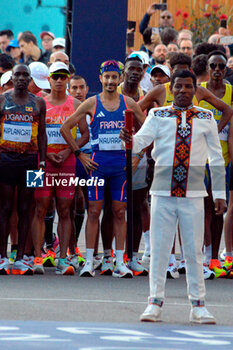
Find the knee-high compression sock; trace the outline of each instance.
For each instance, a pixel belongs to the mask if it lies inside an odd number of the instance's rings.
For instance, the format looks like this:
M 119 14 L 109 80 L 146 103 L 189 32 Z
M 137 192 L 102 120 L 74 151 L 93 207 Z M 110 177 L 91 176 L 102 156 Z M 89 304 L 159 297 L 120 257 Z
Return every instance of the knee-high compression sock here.
M 79 212 L 77 211 L 75 215 L 74 221 L 75 223 L 75 230 L 76 242 L 78 242 L 78 240 L 81 230 L 85 215 L 85 211 L 81 212 Z
M 53 224 L 55 215 L 55 211 L 51 211 L 53 212 L 47 212 L 46 216 L 45 217 L 45 239 L 47 247 L 47 248 L 51 248 L 53 243 L 54 238 L 53 235 Z

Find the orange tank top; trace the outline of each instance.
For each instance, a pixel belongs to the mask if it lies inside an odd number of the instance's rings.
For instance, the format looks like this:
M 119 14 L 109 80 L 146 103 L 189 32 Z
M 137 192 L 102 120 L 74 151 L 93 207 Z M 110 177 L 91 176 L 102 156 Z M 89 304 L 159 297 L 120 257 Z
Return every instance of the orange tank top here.
M 53 153 L 51 152 L 57 153 L 69 147 L 59 131 L 64 122 L 73 114 L 75 110 L 73 106 L 73 97 L 68 95 L 66 101 L 61 105 L 53 105 L 48 101 L 46 96 L 44 99 L 46 104 L 46 123 L 47 145 L 47 153 Z M 76 137 L 76 128 L 72 128 L 72 135 L 75 140 Z

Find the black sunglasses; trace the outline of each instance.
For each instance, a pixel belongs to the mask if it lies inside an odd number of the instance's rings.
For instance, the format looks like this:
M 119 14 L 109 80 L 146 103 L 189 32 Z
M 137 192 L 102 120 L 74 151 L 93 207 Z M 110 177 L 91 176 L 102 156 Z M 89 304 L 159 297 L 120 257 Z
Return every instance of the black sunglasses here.
M 210 63 L 209 65 L 211 69 L 215 70 L 217 66 L 218 66 L 220 70 L 224 70 L 226 68 L 226 64 L 222 63 L 214 64 L 216 63 Z
M 165 18 L 170 19 L 173 17 L 169 16 L 161 16 L 162 19 L 167 19 Z
M 58 74 L 51 74 L 50 77 L 54 80 L 58 80 L 60 77 L 61 80 L 65 80 L 70 76 L 67 74 L 62 73 Z

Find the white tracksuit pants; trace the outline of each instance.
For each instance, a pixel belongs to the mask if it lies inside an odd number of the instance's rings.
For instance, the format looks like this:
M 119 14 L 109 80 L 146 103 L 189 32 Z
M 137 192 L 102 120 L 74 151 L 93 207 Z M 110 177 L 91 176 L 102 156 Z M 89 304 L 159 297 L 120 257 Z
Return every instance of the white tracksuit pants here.
M 190 301 L 204 300 L 205 296 L 205 288 L 203 270 L 203 256 L 202 251 L 204 232 L 204 203 L 203 198 L 183 198 L 158 196 L 152 195 L 151 210 L 150 240 L 151 248 L 150 271 L 150 297 L 164 300 L 165 292 L 166 271 L 168 265 L 169 257 L 173 244 L 177 220 L 178 220 L 180 229 L 185 261 L 186 261 L 186 273 L 188 297 Z

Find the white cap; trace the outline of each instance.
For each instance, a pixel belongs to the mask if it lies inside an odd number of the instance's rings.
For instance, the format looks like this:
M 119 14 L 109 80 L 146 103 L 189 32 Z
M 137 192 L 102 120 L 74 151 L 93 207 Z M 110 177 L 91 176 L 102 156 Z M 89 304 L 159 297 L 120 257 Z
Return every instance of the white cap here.
M 50 67 L 49 68 L 49 74 L 59 71 L 65 70 L 68 74 L 70 74 L 69 70 L 66 64 L 62 62 L 59 61 L 57 62 L 52 63 Z
M 10 81 L 12 77 L 12 71 L 8 71 L 4 73 L 1 77 L 1 87 L 3 87 L 7 82 L 8 84 L 9 79 Z
M 49 72 L 48 68 L 44 63 L 38 62 L 32 62 L 29 66 L 31 72 L 31 76 L 35 84 L 41 89 L 50 89 L 50 85 L 48 81 Z
M 163 73 L 169 77 L 169 79 L 171 74 L 170 72 L 170 68 L 169 70 L 168 66 L 159 64 L 154 66 L 153 66 L 150 72 L 151 75 L 152 73 L 155 69 L 159 69 L 163 71 Z
M 138 55 L 141 59 L 142 60 L 144 65 L 146 65 L 150 66 L 149 60 L 149 56 L 146 52 L 142 51 L 133 51 L 130 55 L 130 56 L 136 54 L 134 55 Z
M 65 49 L 65 43 L 66 45 L 65 39 L 60 37 L 61 38 L 55 38 L 53 41 L 53 46 L 52 44 L 53 47 L 58 46 L 64 47 Z

